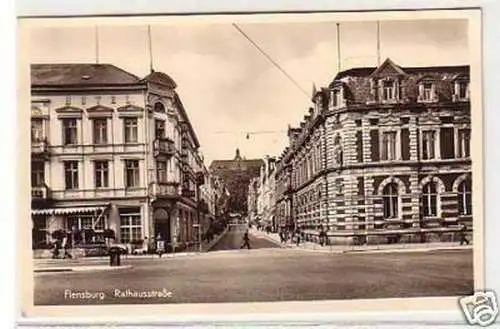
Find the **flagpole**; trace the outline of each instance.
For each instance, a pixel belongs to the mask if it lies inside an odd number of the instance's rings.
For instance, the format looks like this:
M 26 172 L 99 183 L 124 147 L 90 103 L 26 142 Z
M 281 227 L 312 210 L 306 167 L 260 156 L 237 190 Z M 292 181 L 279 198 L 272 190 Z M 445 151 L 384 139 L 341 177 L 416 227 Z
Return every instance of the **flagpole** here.
M 151 28 L 150 24 L 149 26 L 148 24 L 148 40 L 149 52 L 149 56 L 150 72 L 152 72 L 154 71 L 153 66 L 153 62 L 152 45 Z
M 98 26 L 96 26 L 95 29 L 95 56 L 96 64 L 99 64 L 99 33 Z
M 377 67 L 381 66 L 380 65 L 381 58 L 380 55 L 380 21 L 377 21 Z
M 340 24 L 338 23 L 336 24 L 337 30 L 337 71 L 340 72 L 341 68 L 341 58 L 340 41 Z

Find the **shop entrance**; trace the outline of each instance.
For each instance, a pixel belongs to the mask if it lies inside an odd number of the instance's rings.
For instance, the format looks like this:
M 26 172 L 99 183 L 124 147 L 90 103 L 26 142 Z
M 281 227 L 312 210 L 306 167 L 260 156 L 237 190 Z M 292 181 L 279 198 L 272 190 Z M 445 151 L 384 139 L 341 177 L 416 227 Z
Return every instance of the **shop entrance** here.
M 170 218 L 168 213 L 164 208 L 160 208 L 155 210 L 154 215 L 154 236 L 155 240 L 159 234 L 166 244 L 171 242 Z

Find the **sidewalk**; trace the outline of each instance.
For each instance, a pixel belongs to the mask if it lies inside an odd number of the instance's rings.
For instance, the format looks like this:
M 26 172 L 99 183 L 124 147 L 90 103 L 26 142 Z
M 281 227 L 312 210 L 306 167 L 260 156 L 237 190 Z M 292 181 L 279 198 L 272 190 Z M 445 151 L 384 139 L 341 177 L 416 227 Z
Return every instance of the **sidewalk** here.
M 295 243 L 288 242 L 284 244 L 280 243 L 280 239 L 278 233 L 272 233 L 268 234 L 264 232 L 255 229 L 251 229 L 250 234 L 257 237 L 266 239 L 279 245 L 283 248 L 288 248 L 313 252 L 332 253 L 368 252 L 416 252 L 440 250 L 457 250 L 472 249 L 474 245 L 460 245 L 459 242 L 443 242 L 421 243 L 389 244 L 369 245 L 334 245 L 322 246 L 316 243 L 310 242 L 301 242 L 298 247 Z
M 163 254 L 161 258 L 156 254 L 138 254 L 140 255 L 126 254 L 121 256 L 122 261 L 138 259 L 155 259 L 160 261 L 175 258 L 180 258 L 198 256 L 208 252 L 214 247 L 227 232 L 227 227 L 226 230 L 209 242 L 202 244 L 201 253 L 199 250 L 186 252 L 180 252 Z M 98 263 L 103 264 L 107 264 L 109 261 L 109 256 L 101 256 L 97 257 L 82 257 L 70 259 L 35 258 L 33 260 L 35 269 L 42 268 L 46 268 L 49 266 L 60 266 L 69 267 L 71 266 L 80 267 Z

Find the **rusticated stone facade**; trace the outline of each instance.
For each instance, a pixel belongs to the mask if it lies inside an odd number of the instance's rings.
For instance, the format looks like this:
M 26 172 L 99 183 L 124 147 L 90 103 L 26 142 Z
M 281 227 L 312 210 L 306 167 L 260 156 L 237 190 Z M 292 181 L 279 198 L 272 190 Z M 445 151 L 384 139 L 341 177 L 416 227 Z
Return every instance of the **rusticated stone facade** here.
M 403 68 L 387 59 L 379 68 L 355 68 L 339 73 L 328 87 L 314 93 L 315 108 L 311 109 L 298 128 L 289 128 L 290 144 L 279 159 L 276 172 L 277 200 L 277 214 L 282 223 L 300 227 L 312 239 L 316 236 L 320 227 L 327 229 L 330 243 L 362 243 L 425 241 L 438 240 L 449 241 L 462 225 L 472 228 L 472 220 L 470 136 L 469 66 Z

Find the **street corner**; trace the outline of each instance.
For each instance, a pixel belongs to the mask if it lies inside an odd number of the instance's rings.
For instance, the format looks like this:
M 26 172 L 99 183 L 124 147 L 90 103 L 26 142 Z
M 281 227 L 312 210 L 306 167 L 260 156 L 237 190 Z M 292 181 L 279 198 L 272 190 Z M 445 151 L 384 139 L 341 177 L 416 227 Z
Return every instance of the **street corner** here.
M 45 274 L 52 273 L 50 274 L 65 273 L 70 273 L 89 272 L 112 271 L 116 271 L 125 270 L 133 268 L 133 265 L 112 266 L 106 265 L 91 265 L 85 266 L 76 266 L 70 267 L 70 266 L 38 268 L 34 269 L 34 274 Z

